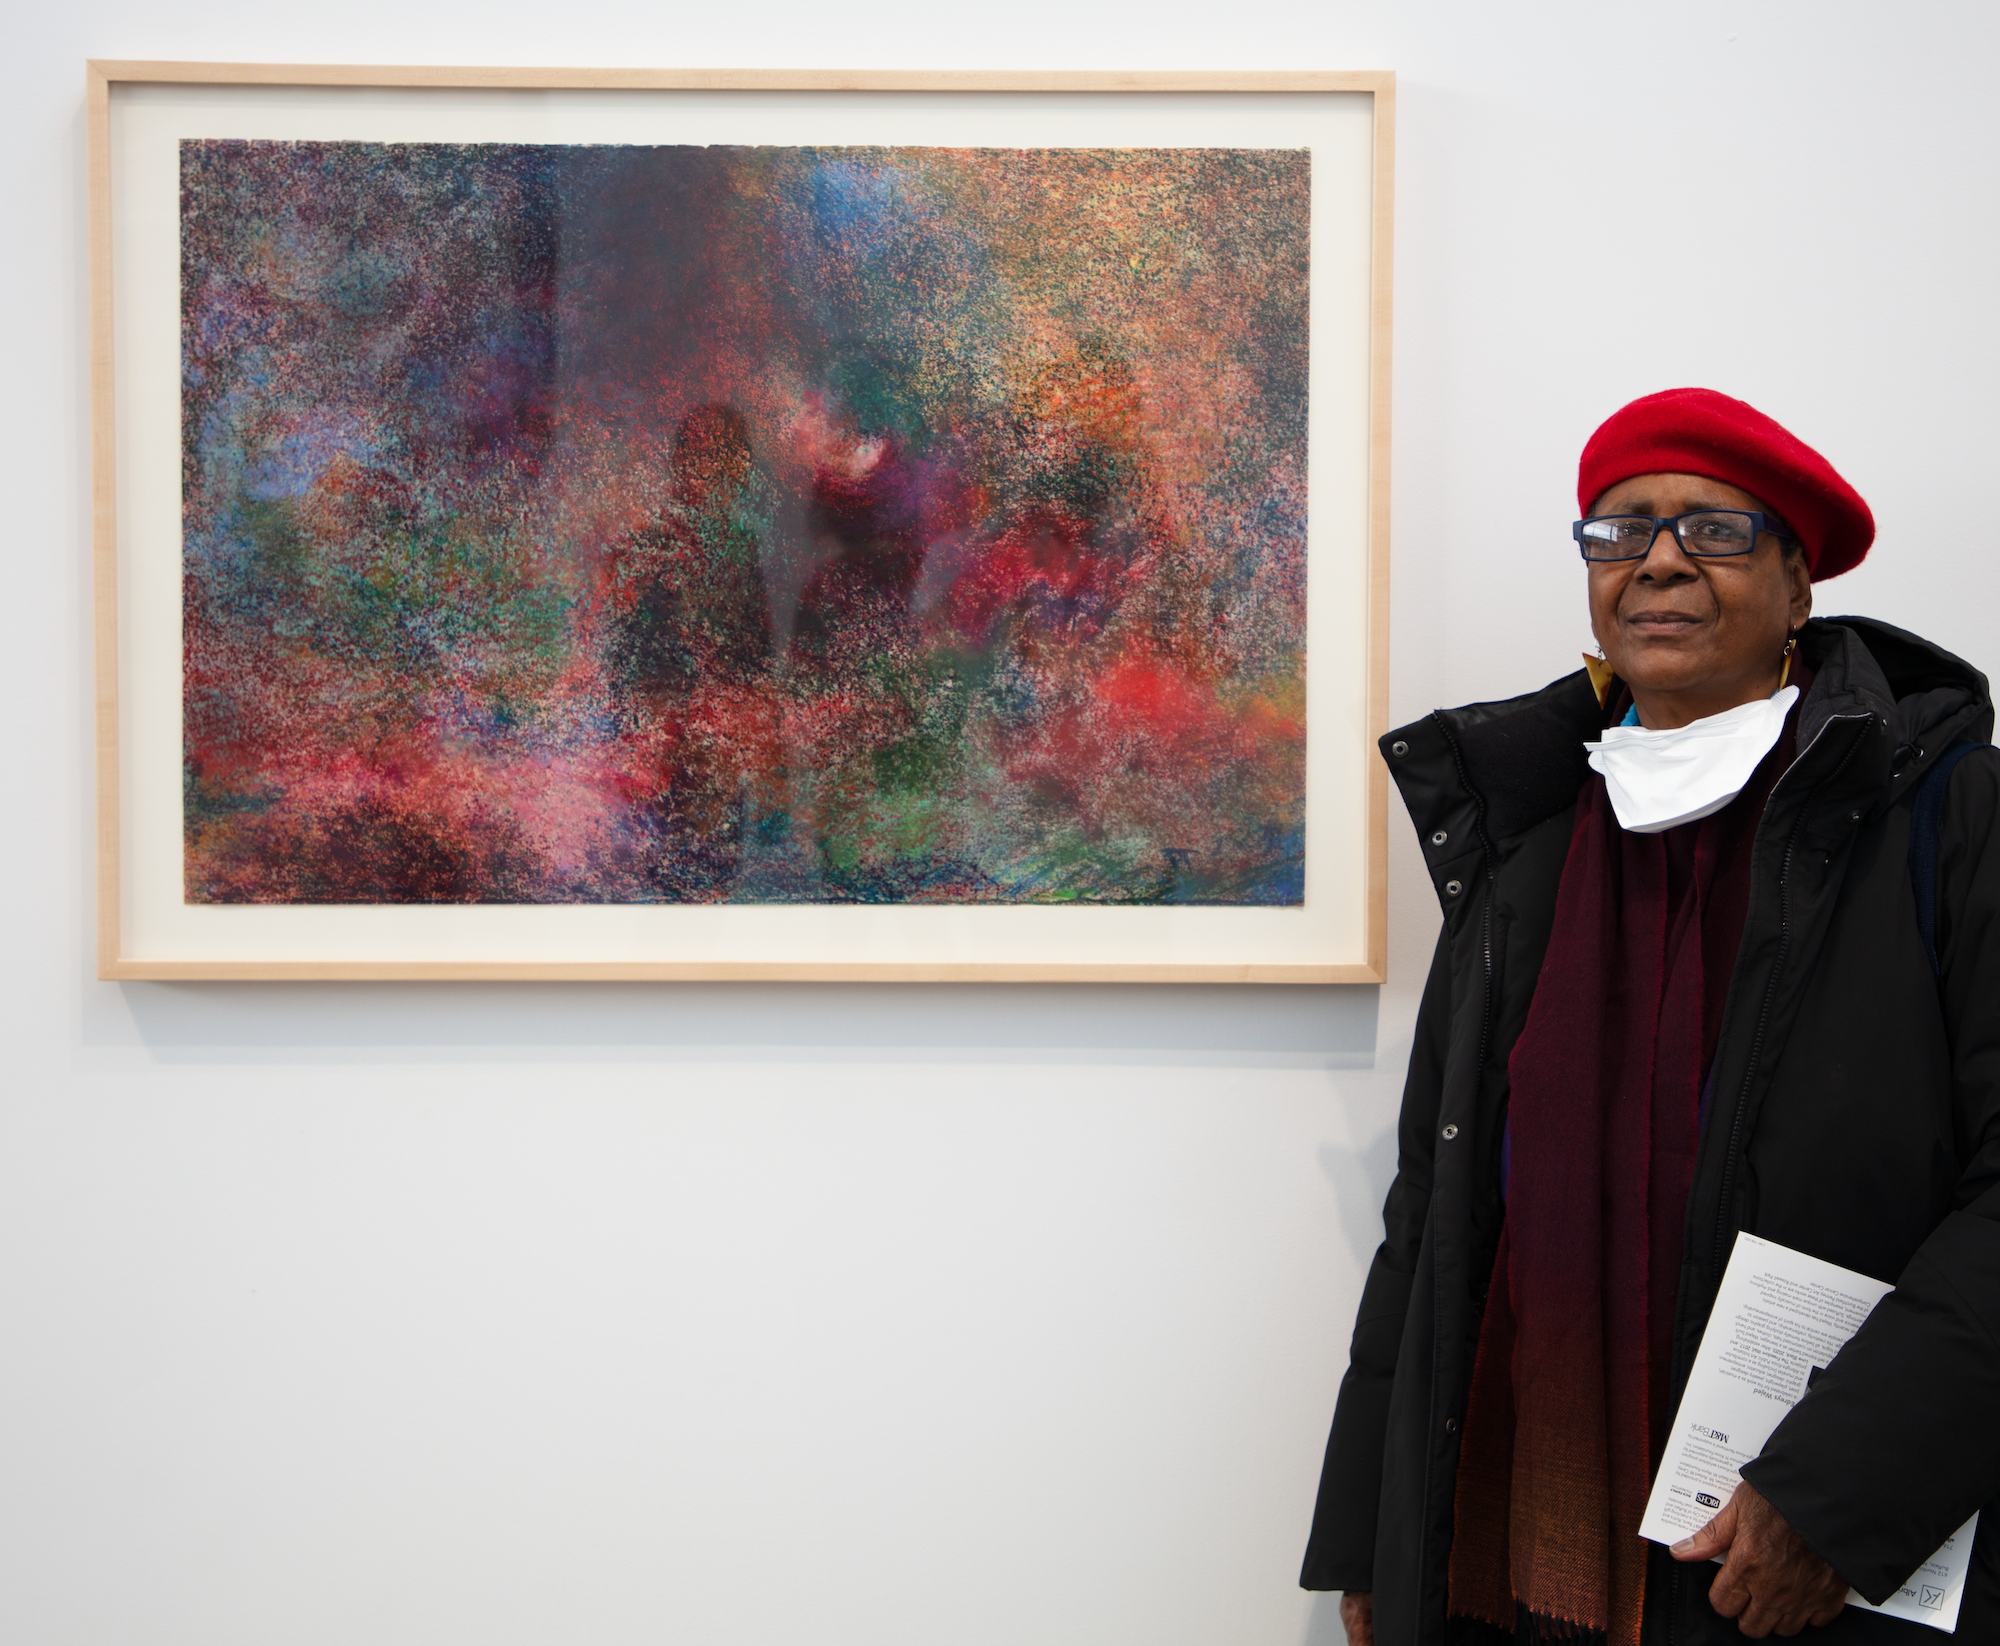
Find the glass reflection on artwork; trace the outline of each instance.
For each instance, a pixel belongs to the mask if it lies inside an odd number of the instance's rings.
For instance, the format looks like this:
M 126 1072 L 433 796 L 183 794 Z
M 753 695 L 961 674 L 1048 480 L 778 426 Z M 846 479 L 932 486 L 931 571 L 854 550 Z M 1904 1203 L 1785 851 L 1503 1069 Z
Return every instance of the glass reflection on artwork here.
M 182 143 L 185 897 L 204 903 L 1299 903 L 1303 890 L 1308 154 L 1289 150 L 1003 150 L 440 145 L 191 141 Z

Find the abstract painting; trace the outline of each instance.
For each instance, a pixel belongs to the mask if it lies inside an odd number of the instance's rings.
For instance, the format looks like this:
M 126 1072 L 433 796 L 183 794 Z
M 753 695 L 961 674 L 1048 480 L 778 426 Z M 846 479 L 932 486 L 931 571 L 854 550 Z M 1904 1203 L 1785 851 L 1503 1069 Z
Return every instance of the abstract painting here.
M 1309 157 L 1306 149 L 623 146 L 186 140 L 179 143 L 184 897 L 189 904 L 1300 904 L 1304 891 Z

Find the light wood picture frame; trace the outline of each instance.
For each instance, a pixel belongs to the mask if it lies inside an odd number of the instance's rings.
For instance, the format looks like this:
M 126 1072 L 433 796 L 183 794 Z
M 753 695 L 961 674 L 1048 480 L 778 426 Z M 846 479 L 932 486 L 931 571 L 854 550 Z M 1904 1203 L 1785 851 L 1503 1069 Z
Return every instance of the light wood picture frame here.
M 106 979 L 487 979 L 1374 983 L 1386 975 L 1386 775 L 1373 743 L 1387 727 L 1390 373 L 1394 75 L 1385 71 L 1242 74 L 1129 74 L 376 67 L 92 61 L 87 70 L 96 705 L 98 971 Z M 1300 820 L 1282 872 L 1261 868 L 1232 880 L 1196 854 L 1167 850 L 1160 895 L 1121 899 L 1050 869 L 1047 879 L 1005 882 L 1054 889 L 1021 895 L 941 893 L 904 896 L 886 869 L 854 868 L 819 836 L 809 848 L 829 869 L 831 893 L 714 892 L 715 876 L 695 891 L 593 900 L 570 889 L 517 897 L 503 876 L 470 883 L 447 879 L 377 898 L 364 877 L 329 895 L 311 856 L 353 835 L 296 830 L 283 837 L 283 874 L 274 879 L 278 835 L 236 827 L 230 817 L 273 805 L 252 778 L 220 777 L 190 755 L 189 693 L 214 695 L 214 681 L 261 680 L 267 662 L 258 654 L 205 641 L 196 621 L 208 596 L 183 530 L 215 456 L 197 419 L 232 415 L 188 390 L 209 367 L 182 352 L 195 331 L 193 283 L 207 277 L 202 248 L 182 220 L 182 199 L 202 155 L 226 171 L 244 156 L 383 155 L 468 151 L 482 145 L 511 153 L 700 152 L 768 168 L 789 155 L 862 155 L 860 189 L 878 189 L 875 152 L 938 154 L 952 167 L 985 164 L 1011 186 L 1050 156 L 1088 155 L 1094 181 L 1070 239 L 1056 236 L 1078 267 L 1117 252 L 1119 281 L 1173 277 L 1195 292 L 1204 270 L 1233 256 L 1243 315 L 1262 299 L 1219 218 L 1294 235 L 1294 267 L 1309 269 L 1310 331 L 1305 385 L 1257 392 L 1295 393 L 1296 495 L 1300 565 L 1298 696 L 1284 724 L 1304 727 L 1286 803 Z M 1035 382 L 1035 417 L 1093 395 L 1091 417 L 1139 419 L 1155 442 L 1173 446 L 1186 473 L 1220 497 L 1209 536 L 1235 530 L 1226 512 L 1251 506 L 1223 475 L 1232 457 L 1229 404 L 1202 400 L 1203 376 L 1186 372 L 1202 328 L 1187 325 L 1157 364 L 1122 340 L 1077 342 L 1087 328 L 1071 316 L 1057 341 L 1042 344 L 1052 363 Z M 968 593 L 990 560 L 1011 554 L 1019 576 L 1009 586 L 1038 623 L 1068 625 L 1063 634 L 1098 633 L 1117 618 L 1122 560 L 1063 537 L 1063 509 L 1041 515 L 1032 503 L 1014 505 L 1005 528 L 969 526 L 941 503 L 922 565 L 939 565 L 946 539 L 958 558 L 926 585 L 924 610 L 954 614 L 964 626 L 986 621 L 988 607 Z M 620 450 L 672 452 L 673 475 L 707 473 L 700 464 L 780 444 L 768 416 L 750 436 L 731 414 L 660 399 L 634 416 L 679 428 L 673 444 L 649 426 Z M 1185 706 L 1169 687 L 1146 708 L 1160 740 L 1144 758 L 1166 764 L 1225 759 L 1213 751 L 1242 748 L 1250 690 L 1216 687 L 1223 708 Z M 607 531 L 599 520 L 575 538 L 592 543 L 594 589 L 612 588 L 625 564 L 679 552 L 671 532 Z M 657 828 L 710 829 L 714 840 L 743 841 L 761 816 L 737 776 L 735 810 L 717 823 L 698 797 L 648 802 Z M 266 453 L 276 479 L 236 478 L 237 492 L 291 509 L 302 485 L 293 471 L 316 464 L 310 485 L 330 489 L 324 441 L 304 456 Z M 608 657 L 637 620 L 617 615 L 647 597 L 627 594 L 622 608 L 609 596 L 572 596 L 564 623 L 601 622 L 597 653 Z M 1142 246 L 1132 219 L 1201 166 L 1207 192 L 1168 231 L 1152 221 Z M 893 407 L 857 432 L 820 434 L 859 466 L 904 451 L 884 429 L 900 414 Z M 713 632 L 728 598 L 705 591 L 675 607 L 675 635 Z M 494 391 L 510 424 L 479 449 L 493 465 L 524 462 L 504 447 L 524 418 L 504 383 Z M 934 494 L 986 499 L 1009 482 L 980 476 L 926 481 Z M 770 601 L 796 634 L 822 583 L 807 582 Z M 840 378 L 825 416 L 817 387 L 805 395 L 822 424 L 874 389 Z M 343 268 L 341 292 L 361 291 L 361 309 L 399 277 Z M 1310 199 L 1305 225 L 1246 197 L 1273 177 L 1271 199 Z M 294 539 L 279 535 L 272 550 L 255 519 L 229 541 L 284 558 Z M 602 454 L 590 497 L 622 495 L 626 472 Z M 1221 728 L 1200 744 L 1179 735 L 1174 721 L 1200 712 Z M 711 683 L 719 666 L 699 647 L 674 666 Z M 253 254 L 267 263 L 294 254 L 269 226 Z M 592 820 L 567 800 L 562 827 L 594 840 Z M 221 818 L 193 858 L 188 845 L 196 816 Z M 841 255 L 850 255 L 855 229 L 822 213 L 817 232 L 846 234 Z M 461 804 L 464 777 L 445 775 L 438 806 Z M 1126 485 L 1136 498 L 1151 484 L 1122 470 L 1102 487 Z M 300 721 L 294 699 L 291 737 L 311 741 L 312 715 Z M 1011 208 L 997 191 L 983 208 L 990 224 Z M 974 690 L 933 665 L 941 690 Z M 981 808 L 960 793 L 955 828 Z M 1256 726 L 1269 728 L 1275 710 L 1259 697 Z M 379 674 L 398 667 L 387 651 L 368 663 Z M 905 831 L 933 825 L 898 813 L 894 827 Z M 1049 309 L 1022 319 L 1050 335 Z M 1182 581 L 1208 592 L 1207 573 L 1188 572 Z M 547 834 L 536 834 L 537 864 L 548 862 Z M 1016 240 L 1010 255 L 1032 259 L 1037 250 Z M 242 468 L 245 448 L 239 440 L 225 455 Z M 1207 610 L 1231 616 L 1211 590 Z M 940 458 L 920 473 L 931 478 L 948 466 Z M 1053 783 L 1064 783 L 1057 738 Z M 540 422 L 525 439 L 552 439 Z M 1191 296 L 1181 318 L 1203 312 Z M 747 489 L 740 464 L 729 484 Z M 676 490 L 673 509 L 695 508 Z M 1143 336 L 1162 336 L 1156 316 Z M 635 709 L 626 721 L 653 726 Z M 310 432 L 285 437 L 311 446 Z M 580 256 L 565 244 L 552 257 Z M 1171 641 L 1148 642 L 1163 656 Z

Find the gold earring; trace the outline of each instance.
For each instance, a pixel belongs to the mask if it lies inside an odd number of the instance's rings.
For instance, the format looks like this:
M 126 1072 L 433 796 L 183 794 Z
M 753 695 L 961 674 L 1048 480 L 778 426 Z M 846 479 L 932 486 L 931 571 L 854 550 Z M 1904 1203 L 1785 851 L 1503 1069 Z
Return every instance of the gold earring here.
M 1781 654 L 1782 662 L 1780 685 L 1781 691 L 1787 683 L 1792 660 L 1797 644 L 1797 634 L 1790 634 Z
M 1601 707 L 1606 706 L 1609 688 L 1614 676 L 1613 668 L 1605 658 L 1600 644 L 1597 658 L 1585 654 L 1583 660 L 1589 680 Z

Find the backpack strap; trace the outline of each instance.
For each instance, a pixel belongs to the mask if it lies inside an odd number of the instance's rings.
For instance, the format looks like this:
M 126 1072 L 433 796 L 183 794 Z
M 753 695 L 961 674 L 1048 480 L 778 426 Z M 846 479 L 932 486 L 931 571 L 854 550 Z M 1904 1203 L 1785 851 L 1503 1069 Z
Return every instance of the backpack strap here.
M 1909 850 L 1909 867 L 1919 932 L 1935 978 L 1941 980 L 1941 963 L 1937 945 L 1937 887 L 1939 841 L 1942 813 L 1950 777 L 1958 761 L 1981 744 L 1963 741 L 1950 746 L 1917 784 L 1914 794 Z

